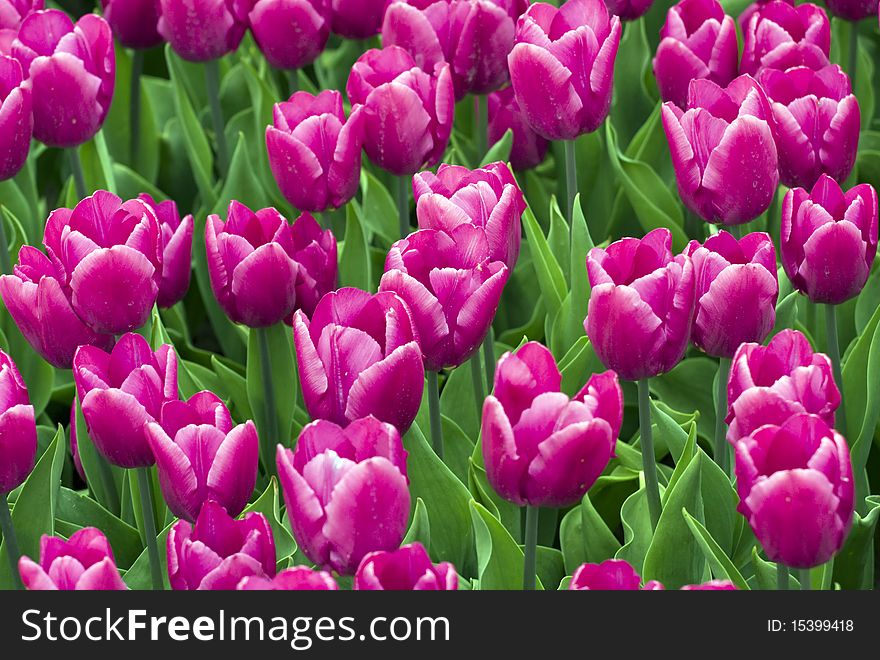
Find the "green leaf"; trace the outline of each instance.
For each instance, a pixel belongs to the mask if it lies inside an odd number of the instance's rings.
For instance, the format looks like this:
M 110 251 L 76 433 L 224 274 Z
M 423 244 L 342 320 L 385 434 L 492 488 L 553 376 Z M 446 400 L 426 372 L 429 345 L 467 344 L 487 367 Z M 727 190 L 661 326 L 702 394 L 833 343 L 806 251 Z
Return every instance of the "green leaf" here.
M 688 513 L 686 509 L 682 509 L 681 512 L 694 537 L 702 550 L 715 579 L 727 579 L 734 583 L 738 589 L 745 590 L 749 589 L 747 582 L 702 523 Z
M 399 239 L 398 213 L 395 200 L 380 180 L 364 168 L 361 173 L 362 209 L 362 216 L 367 226 L 375 233 L 379 235 L 390 245 Z
M 538 580 L 549 588 L 556 588 L 566 576 L 565 566 L 563 556 L 560 550 L 542 545 L 538 545 L 536 549 L 536 572 Z
M 718 367 L 717 362 L 708 358 L 696 357 L 683 359 L 677 366 L 667 373 L 651 379 L 650 384 L 651 391 L 665 403 L 676 410 L 688 413 L 699 412 L 697 423 L 700 435 L 706 438 L 713 438 L 715 419 L 713 391 L 712 387 Z
M 123 576 L 124 581 L 131 590 L 152 590 L 152 583 L 151 570 L 148 550 L 144 549 Z M 168 577 L 166 546 L 168 534 L 171 528 L 177 521 L 171 521 L 159 534 L 156 540 L 159 551 L 159 556 L 164 587 L 167 590 L 171 588 Z
M 875 532 L 880 514 L 880 496 L 873 495 L 866 499 L 867 513 L 863 515 L 855 513 L 852 529 L 843 548 L 834 559 L 834 581 L 840 584 L 842 589 L 873 589 L 873 578 L 872 552 L 875 541 Z
M 117 565 L 123 569 L 128 569 L 141 553 L 143 548 L 138 530 L 113 514 L 87 495 L 62 487 L 59 494 L 56 512 L 56 525 L 63 523 L 79 528 L 91 526 L 99 528 L 107 537 L 113 550 Z
M 106 185 L 106 190 L 116 195 L 117 189 L 113 165 L 113 161 L 110 156 L 104 136 L 103 130 L 101 130 L 94 136 L 94 141 L 103 178 Z
M 641 575 L 647 553 L 651 544 L 653 533 L 651 525 L 646 493 L 643 485 L 639 490 L 628 497 L 621 508 L 620 515 L 624 533 L 624 545 L 615 553 L 615 558 L 627 560 Z
M 275 542 L 276 552 L 276 558 L 278 562 L 285 561 L 297 551 L 297 544 L 285 525 L 281 523 L 280 506 L 280 494 L 277 480 L 273 475 L 263 493 L 252 503 L 245 508 L 242 515 L 254 512 L 264 515 L 268 521 L 272 530 Z
M 345 239 L 339 261 L 339 280 L 342 286 L 350 286 L 369 291 L 373 288 L 370 272 L 370 260 L 365 236 L 362 228 L 362 224 L 356 202 L 352 201 L 346 206 L 346 224 Z
M 476 501 L 486 507 L 494 516 L 498 518 L 513 537 L 518 539 L 522 537 L 522 521 L 521 508 L 500 497 L 489 484 L 479 447 L 475 447 L 475 455 L 478 455 L 479 461 L 471 459 L 469 463 L 468 482 L 469 489 Z
M 253 419 L 253 414 L 247 392 L 247 380 L 225 364 L 216 355 L 212 357 L 212 366 L 222 385 L 220 394 L 231 404 L 233 417 L 238 421 L 243 422 L 249 419 Z
M 91 495 L 105 508 L 116 515 L 120 510 L 120 501 L 119 496 L 123 479 L 124 471 L 118 467 L 112 466 L 98 452 L 90 437 L 82 411 L 81 404 L 77 396 L 75 417 L 76 427 L 76 441 L 79 456 Z M 115 485 L 115 497 L 110 484 L 105 483 L 105 475 L 110 475 Z
M 512 129 L 508 129 L 498 141 L 490 147 L 482 161 L 480 166 L 485 166 L 492 163 L 497 162 L 507 163 L 509 159 L 513 144 L 513 133 Z
M 479 433 L 481 417 L 478 415 L 472 381 L 470 364 L 466 363 L 450 373 L 441 391 L 441 410 L 442 414 L 454 420 L 469 438 L 476 438 Z
M 244 133 L 240 132 L 230 163 L 229 171 L 217 200 L 212 206 L 214 213 L 221 214 L 225 213 L 231 201 L 235 200 L 243 203 L 253 209 L 263 208 L 268 201 L 268 196 L 260 180 L 256 175 L 248 154 L 248 144 Z
M 585 384 L 591 374 L 603 372 L 605 369 L 595 352 L 587 336 L 581 336 L 563 357 L 558 364 L 562 376 L 561 391 L 570 396 L 574 396 Z
M 777 590 L 777 568 L 776 564 L 764 560 L 758 553 L 757 548 L 752 548 L 752 562 L 754 571 L 755 585 L 761 590 Z M 789 590 L 795 590 L 799 589 L 799 583 L 793 575 L 789 574 Z
M 569 281 L 570 253 L 570 232 L 568 223 L 559 206 L 557 198 L 554 195 L 551 199 L 549 215 L 550 219 L 550 229 L 547 238 L 549 245 L 557 264 L 559 265 L 567 282 Z
M 469 504 L 474 533 L 478 563 L 478 576 L 481 590 L 521 590 L 523 586 L 524 560 L 523 551 L 509 533 L 487 509 L 472 499 Z M 543 589 L 541 581 L 537 579 L 537 589 Z
M 547 309 L 548 315 L 552 316 L 557 313 L 567 292 L 568 288 L 562 269 L 554 256 L 549 244 L 530 207 L 527 206 L 523 216 L 523 224 L 533 260 L 539 286 L 544 298 Z
M 768 340 L 780 332 L 785 329 L 794 327 L 798 312 L 798 300 L 800 295 L 798 291 L 793 291 L 779 300 L 776 306 L 776 321 L 772 332 Z
M 424 546 L 426 549 L 430 547 L 430 522 L 424 501 L 420 498 L 416 498 L 414 509 L 410 526 L 401 544 L 405 545 L 417 542 Z
M 867 494 L 863 473 L 867 464 L 873 438 L 880 413 L 880 384 L 875 376 L 880 372 L 880 308 L 878 308 L 848 354 L 842 370 L 843 388 L 843 398 L 854 474 L 857 487 L 856 491 L 858 498 L 864 498 Z
M 598 563 L 614 557 L 622 546 L 593 506 L 588 493 L 583 498 L 581 504 L 571 509 L 563 518 L 559 534 L 566 575 L 571 575 L 582 563 Z

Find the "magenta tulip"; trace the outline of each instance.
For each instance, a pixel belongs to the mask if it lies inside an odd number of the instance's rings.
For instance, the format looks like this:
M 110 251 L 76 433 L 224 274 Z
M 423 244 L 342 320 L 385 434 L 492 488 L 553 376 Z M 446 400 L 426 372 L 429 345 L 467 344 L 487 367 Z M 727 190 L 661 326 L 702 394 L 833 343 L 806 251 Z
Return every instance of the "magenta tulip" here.
M 63 369 L 70 369 L 76 349 L 82 345 L 93 345 L 109 351 L 115 341 L 113 335 L 95 333 L 75 314 L 63 283 L 63 277 L 59 276 L 53 264 L 47 256 L 34 247 L 25 245 L 19 250 L 19 260 L 11 274 L 0 276 L 0 294 L 7 309 L 24 337 L 35 351 L 53 366 Z
M 25 18 L 11 47 L 12 55 L 20 61 L 32 91 L 33 105 L 34 137 L 47 145 L 57 147 L 74 147 L 90 140 L 101 128 L 109 110 L 113 95 L 115 79 L 115 58 L 111 28 L 104 19 L 92 14 L 85 15 L 74 24 L 68 16 L 59 10 L 51 9 L 32 13 Z
M 14 362 L 8 354 L 0 349 L 0 494 L 4 499 L 0 506 L 6 506 L 5 495 L 16 488 L 24 482 L 34 467 L 37 448 L 37 435 L 35 422 L 34 409 L 30 402 L 26 385 Z
M 505 164 L 498 162 L 472 171 L 460 166 L 441 165 L 436 175 L 429 171 L 419 173 L 412 179 L 419 229 L 435 229 L 451 234 L 458 225 L 469 224 L 482 228 L 486 233 L 490 261 L 502 261 L 512 272 L 519 254 L 521 238 L 521 217 L 525 209 L 525 199 L 511 172 Z
M 831 36 L 830 22 L 824 11 L 814 4 L 805 3 L 795 7 L 787 2 L 775 1 L 760 6 L 751 16 L 747 25 L 743 27 L 744 44 L 740 72 L 755 75 L 768 68 L 783 70 L 802 65 L 818 70 L 828 64 Z
M 335 90 L 325 90 L 316 96 L 303 92 L 296 92 L 289 101 L 276 104 L 274 108 L 274 125 L 266 128 L 266 139 L 269 161 L 274 177 L 283 195 L 294 207 L 303 211 L 322 212 L 330 208 L 341 208 L 353 198 L 359 186 L 361 166 L 361 150 L 364 139 L 364 116 L 362 107 L 357 107 L 346 120 L 341 93 Z
M 585 328 L 595 351 L 604 365 L 626 380 L 639 380 L 655 376 L 672 369 L 683 357 L 691 332 L 695 294 L 695 279 L 691 259 L 684 254 L 673 257 L 671 250 L 671 234 L 667 228 L 654 229 L 642 239 L 625 238 L 604 249 L 594 248 L 588 253 L 587 266 L 591 289 Z
M 346 38 L 356 40 L 364 40 L 379 33 L 387 5 L 394 0 L 328 0 L 331 20 L 331 28 L 334 33 Z
M 681 590 L 694 590 L 701 591 L 699 590 L 714 591 L 737 590 L 737 588 L 730 580 L 712 580 L 699 584 L 688 585 L 681 587 Z
M 512 87 L 508 87 L 500 91 L 490 94 L 488 98 L 488 141 L 493 144 L 498 142 L 508 130 L 512 131 L 513 140 L 509 160 L 512 167 L 516 170 L 525 170 L 535 168 L 544 160 L 550 143 L 532 129 L 518 104 Z
M 52 590 L 127 590 L 116 566 L 112 549 L 107 539 L 99 529 L 92 527 L 85 527 L 74 532 L 67 541 L 57 536 L 43 535 L 40 540 L 40 560 L 38 564 L 28 557 L 21 557 L 19 561 L 19 573 L 26 589 L 35 591 Z
M 315 311 L 311 320 L 300 310 L 295 314 L 293 330 L 299 372 L 305 406 L 312 418 L 329 420 L 341 426 L 370 415 L 395 426 L 402 435 L 408 430 L 416 416 L 421 403 L 424 384 L 424 369 L 417 335 L 407 305 L 391 292 L 372 294 L 353 288 L 343 288 L 324 296 Z
M 21 66 L 17 60 L 0 54 L 0 181 L 12 178 L 21 170 L 27 160 L 33 129 L 32 94 L 30 86 L 26 84 L 23 78 Z
M 683 0 L 669 9 L 666 20 L 660 32 L 661 40 L 653 60 L 653 69 L 662 100 L 673 103 L 682 109 L 686 109 L 689 84 L 692 79 L 707 79 L 724 88 L 737 76 L 738 54 L 736 26 L 717 0 Z
M 849 21 L 859 21 L 870 17 L 874 17 L 878 15 L 878 0 L 825 0 L 825 4 L 833 15 Z
M 845 193 L 831 177 L 823 174 L 809 193 L 800 187 L 790 190 L 784 197 L 780 233 L 781 259 L 786 272 L 794 287 L 818 303 L 838 304 L 858 295 L 866 283 L 876 254 L 878 241 L 878 196 L 871 184 L 859 184 Z
M 239 520 L 232 518 L 221 505 L 209 500 L 204 505 L 194 525 L 184 520 L 177 521 L 170 529 L 166 540 L 168 574 L 171 587 L 175 590 L 234 590 L 243 579 L 250 576 L 273 578 L 276 573 L 276 551 L 272 530 L 265 516 L 255 512 L 249 513 Z
M 363 54 L 353 66 L 347 82 L 346 91 L 352 105 L 364 105 L 364 149 L 374 163 L 396 176 L 410 175 L 426 166 L 432 166 L 440 160 L 450 139 L 454 110 L 454 96 L 451 72 L 448 64 L 438 63 L 429 72 L 419 68 L 410 54 L 395 45 L 380 50 L 372 49 Z
M 177 362 L 173 348 L 167 343 L 154 352 L 141 335 L 130 333 L 122 336 L 110 354 L 94 346 L 83 346 L 78 349 L 73 361 L 73 374 L 89 434 L 96 447 L 109 462 L 120 467 L 131 468 L 150 466 L 156 461 L 144 431 L 146 424 L 159 420 L 163 403 L 178 399 Z
M 776 192 L 779 180 L 777 151 L 770 123 L 771 115 L 770 105 L 760 85 L 747 74 L 737 78 L 724 89 L 707 79 L 691 81 L 686 111 L 667 101 L 662 108 L 662 122 L 669 144 L 680 197 L 687 208 L 708 222 L 729 225 L 743 224 L 759 216 L 767 210 Z
M 439 230 L 422 229 L 395 243 L 387 255 L 384 272 L 378 290 L 397 293 L 409 306 L 418 335 L 426 370 L 435 371 L 460 365 L 478 350 L 492 322 L 510 271 L 503 262 L 490 260 L 488 239 L 485 230 L 470 224 L 460 224 L 448 234 Z
M 653 4 L 654 0 L 605 0 L 606 7 L 611 14 L 625 21 L 633 21 L 639 18 L 649 11 Z
M 632 566 L 626 560 L 608 559 L 598 564 L 594 563 L 584 563 L 576 569 L 569 584 L 569 590 L 663 590 L 663 585 L 655 580 L 647 581 L 643 587 L 641 578 Z
M 158 0 L 160 16 L 157 26 L 159 34 L 167 41 L 179 56 L 189 61 L 200 62 L 215 60 L 237 49 L 248 27 L 248 15 L 256 0 Z
M 17 29 L 25 18 L 31 13 L 42 10 L 45 5 L 45 0 L 0 0 L 0 29 Z
M 540 2 L 532 5 L 517 23 L 516 44 L 508 58 L 511 79 L 518 103 L 532 128 L 539 134 L 550 140 L 572 140 L 582 134 L 595 131 L 607 116 L 611 103 L 614 64 L 621 36 L 620 19 L 609 16 L 603 0 L 568 0 L 558 9 L 552 5 Z
M 190 284 L 192 268 L 192 245 L 194 225 L 192 215 L 188 215 L 181 220 L 176 203 L 172 200 L 165 200 L 157 204 L 149 194 L 141 194 L 138 199 L 148 205 L 154 212 L 159 222 L 163 248 L 163 263 L 162 276 L 156 303 L 160 307 L 167 309 L 183 299 L 187 292 Z
M 764 424 L 782 425 L 792 415 L 805 412 L 819 415 L 829 427 L 834 425 L 834 413 L 841 401 L 840 392 L 834 381 L 831 362 L 825 354 L 814 353 L 806 337 L 798 331 L 786 329 L 775 336 L 766 347 L 755 343 L 748 343 L 740 346 L 733 358 L 728 383 L 728 412 L 726 421 L 729 425 L 727 438 L 732 444 L 744 438 Z
M 738 240 L 725 230 L 707 239 L 703 245 L 691 240 L 687 250 L 693 262 L 695 285 L 695 312 L 691 338 L 693 343 L 711 356 L 732 358 L 741 343 L 748 342 L 762 343 L 775 325 L 775 307 L 778 295 L 778 285 L 775 249 L 769 235 L 765 233 L 751 233 Z
M 163 39 L 158 31 L 157 26 L 159 19 L 159 2 L 155 0 L 101 0 L 103 14 L 112 29 L 114 35 L 123 46 L 135 49 L 149 49 L 162 43 Z
M 410 497 L 406 472 L 406 454 L 396 428 L 373 417 L 365 417 L 343 428 L 324 420 L 315 421 L 304 428 L 293 451 L 278 445 L 277 466 L 293 534 L 300 548 L 312 562 L 345 575 L 353 575 L 362 559 L 371 552 L 396 549 L 405 535 L 410 508 Z
M 495 374 L 494 394 L 487 397 L 483 407 L 481 432 L 483 457 L 489 482 L 501 497 L 518 505 L 563 507 L 580 500 L 604 469 L 613 455 L 623 415 L 622 392 L 615 374 L 611 371 L 592 375 L 582 390 L 572 398 L 560 392 L 561 376 L 550 350 L 535 342 L 529 342 L 513 353 L 505 353 L 499 360 Z
M 851 91 L 849 78 L 838 65 L 829 65 L 817 71 L 804 67 L 791 68 L 784 72 L 766 68 L 758 78 L 771 103 L 779 161 L 780 179 L 785 186 L 811 188 L 823 173 L 840 182 L 846 180 L 855 164 L 861 121 L 858 101 Z
M 305 566 L 296 566 L 279 572 L 273 579 L 261 576 L 248 576 L 242 579 L 237 586 L 236 590 L 317 590 L 339 590 L 338 584 L 330 574 L 324 571 L 313 570 Z
M 776 0 L 755 0 L 742 11 L 737 18 L 737 22 L 742 32 L 744 34 L 748 26 L 753 15 L 758 12 L 766 5 Z M 791 6 L 795 5 L 795 0 L 779 0 Z
M 458 576 L 453 565 L 447 562 L 433 564 L 425 548 L 419 543 L 413 543 L 392 551 L 378 551 L 366 555 L 360 564 L 354 577 L 353 590 L 364 590 L 415 591 L 428 590 L 437 591 L 441 590 L 454 591 L 458 589 Z
M 851 526 L 854 508 L 854 492 L 852 468 L 846 440 L 816 415 L 797 414 L 780 425 L 766 424 L 736 444 L 736 476 L 740 502 L 737 509 L 747 520 L 770 561 L 779 562 L 794 568 L 810 568 L 827 562 L 843 545 Z
M 281 69 L 298 69 L 310 64 L 321 54 L 328 40 L 330 29 L 327 0 L 256 0 L 248 16 L 248 21 L 255 40 L 271 66 Z

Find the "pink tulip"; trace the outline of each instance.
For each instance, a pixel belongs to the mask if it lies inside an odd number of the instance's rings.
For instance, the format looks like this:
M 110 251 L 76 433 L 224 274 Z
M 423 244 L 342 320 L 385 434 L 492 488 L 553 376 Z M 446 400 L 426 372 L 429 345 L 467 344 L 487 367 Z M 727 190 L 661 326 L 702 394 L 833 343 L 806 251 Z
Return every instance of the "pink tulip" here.
M 413 543 L 392 551 L 379 551 L 368 554 L 361 562 L 354 577 L 353 590 L 387 590 L 406 591 L 439 590 L 454 591 L 458 589 L 458 576 L 453 565 L 447 562 L 433 564 L 425 548 L 419 543 Z
M 663 590 L 663 585 L 655 580 L 647 581 L 642 587 L 641 578 L 627 561 L 610 559 L 598 564 L 594 563 L 585 563 L 576 569 L 569 584 L 569 590 Z
M 803 65 L 813 69 L 819 69 L 829 64 L 831 33 L 830 21 L 824 11 L 815 4 L 804 3 L 795 7 L 790 3 L 777 0 L 761 5 L 751 16 L 747 25 L 743 27 L 744 46 L 740 68 L 740 73 L 755 75 L 768 68 L 783 70 Z
M 4 499 L 0 506 L 6 506 L 5 495 L 24 483 L 34 466 L 37 448 L 37 434 L 33 407 L 30 402 L 26 385 L 14 362 L 8 354 L 0 349 L 0 494 Z
M 488 99 L 489 135 L 489 142 L 493 144 L 498 142 L 508 130 L 512 131 L 513 141 L 509 161 L 514 170 L 527 170 L 536 167 L 544 160 L 550 143 L 532 129 L 519 106 L 512 87 L 508 87 L 500 91 L 490 94 Z
M 33 131 L 32 88 L 25 81 L 20 63 L 16 59 L 0 54 L 0 181 L 12 178 L 21 170 L 27 159 Z
M 192 215 L 188 215 L 181 220 L 176 203 L 172 200 L 167 200 L 157 203 L 149 194 L 140 194 L 138 199 L 148 205 L 155 213 L 159 222 L 163 248 L 163 264 L 162 275 L 157 298 L 157 305 L 162 308 L 168 308 L 181 301 L 186 294 L 190 284 L 192 269 L 192 243 L 194 226 Z
M 158 33 L 157 26 L 159 18 L 159 2 L 155 0 L 100 0 L 104 17 L 110 25 L 115 36 L 123 46 L 136 49 L 147 49 L 155 47 L 163 42 L 162 36 Z
M 126 586 L 119 574 L 109 542 L 101 531 L 93 527 L 86 527 L 74 532 L 67 541 L 57 536 L 43 535 L 40 540 L 40 559 L 39 564 L 24 556 L 19 559 L 19 570 L 22 581 L 26 589 L 38 591 L 49 590 L 127 590 Z
M 322 52 L 327 42 L 330 31 L 328 5 L 327 0 L 256 0 L 253 4 L 248 17 L 248 22 L 255 40 L 271 66 L 281 69 L 299 69 L 312 63 Z
M 296 566 L 279 572 L 273 579 L 267 577 L 252 575 L 243 578 L 236 588 L 238 591 L 257 590 L 339 590 L 338 584 L 330 574 L 324 571 L 313 570 L 305 566 Z
M 328 0 L 330 12 L 332 31 L 336 34 L 348 39 L 363 40 L 379 33 L 386 7 L 394 0 Z
M 186 60 L 200 62 L 214 60 L 236 50 L 245 34 L 248 26 L 248 15 L 256 0 L 156 0 L 159 4 L 160 16 L 157 27 L 159 33 L 172 47 L 176 53 Z

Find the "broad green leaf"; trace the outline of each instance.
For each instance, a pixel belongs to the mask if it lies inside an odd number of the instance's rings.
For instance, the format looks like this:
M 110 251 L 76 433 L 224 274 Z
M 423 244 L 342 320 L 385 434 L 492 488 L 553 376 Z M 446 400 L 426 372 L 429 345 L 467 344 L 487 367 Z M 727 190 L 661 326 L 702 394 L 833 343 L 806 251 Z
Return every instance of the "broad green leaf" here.
M 430 547 L 430 522 L 424 501 L 420 498 L 416 498 L 414 509 L 410 526 L 401 544 L 405 545 L 417 542 L 423 545 L 426 549 Z
M 87 495 L 62 487 L 60 491 L 55 514 L 56 518 L 56 527 L 63 523 L 79 528 L 91 526 L 99 528 L 107 537 L 113 550 L 117 565 L 123 569 L 128 569 L 140 554 L 143 548 L 138 530 L 113 514 Z
M 524 558 L 523 551 L 497 519 L 484 507 L 471 499 L 469 504 L 473 527 L 478 563 L 478 575 L 481 590 L 521 590 L 523 586 Z M 537 589 L 543 589 L 541 581 L 537 580 Z
M 82 411 L 81 404 L 77 396 L 75 417 L 76 427 L 76 441 L 79 456 L 91 494 L 102 506 L 116 515 L 120 510 L 120 495 L 124 471 L 117 467 L 111 466 L 97 450 L 90 437 Z
M 474 453 L 478 455 L 479 461 L 473 459 L 469 462 L 468 483 L 469 489 L 475 500 L 484 506 L 499 519 L 511 535 L 517 539 L 522 538 L 522 521 L 521 508 L 500 497 L 489 484 L 485 469 L 482 463 L 482 456 L 477 446 Z
M 399 226 L 397 206 L 395 200 L 380 180 L 364 168 L 361 173 L 362 209 L 362 217 L 366 225 L 373 232 L 379 235 L 390 245 L 399 239 Z
M 549 244 L 530 207 L 526 207 L 523 217 L 523 224 L 532 256 L 538 283 L 547 307 L 548 314 L 552 315 L 557 313 L 567 292 L 568 288 L 562 269 L 554 256 Z
M 247 140 L 244 133 L 240 132 L 231 159 L 228 174 L 216 202 L 211 205 L 215 214 L 225 214 L 231 201 L 236 200 L 254 209 L 263 208 L 269 200 L 261 181 L 256 175 L 254 167 L 249 158 Z
M 124 581 L 131 590 L 152 590 L 152 580 L 148 549 L 145 548 L 123 576 Z M 168 534 L 171 528 L 178 521 L 171 521 L 158 535 L 156 541 L 159 551 L 159 556 L 164 587 L 167 590 L 171 588 L 168 578 L 167 557 L 166 547 Z
M 670 371 L 650 380 L 651 391 L 662 401 L 676 410 L 688 413 L 699 412 L 699 417 L 697 422 L 700 435 L 706 438 L 714 438 L 715 413 L 712 386 L 718 366 L 716 361 L 704 357 L 685 358 Z
M 734 583 L 738 589 L 748 590 L 749 586 L 744 578 L 701 522 L 688 513 L 686 509 L 682 509 L 681 512 L 696 541 L 702 550 L 711 570 L 714 579 L 727 579 Z
M 513 143 L 513 134 L 512 129 L 508 129 L 498 141 L 490 147 L 482 161 L 480 166 L 485 166 L 492 163 L 497 162 L 507 163 L 509 159 Z
M 247 380 L 224 363 L 216 356 L 212 356 L 212 365 L 222 385 L 221 395 L 231 404 L 232 414 L 237 421 L 242 422 L 254 418 L 247 392 Z
M 599 359 L 586 336 L 581 336 L 558 363 L 562 375 L 561 392 L 573 397 L 585 385 L 591 374 L 604 372 L 605 368 Z
M 549 215 L 550 219 L 550 228 L 547 238 L 548 244 L 554 257 L 562 272 L 567 283 L 569 279 L 570 255 L 570 230 L 566 219 L 561 210 L 557 199 L 554 196 L 551 200 Z
M 269 484 L 260 496 L 243 510 L 243 516 L 254 511 L 265 516 L 272 529 L 275 542 L 277 562 L 285 560 L 296 552 L 297 544 L 285 525 L 281 523 L 280 508 L 280 492 L 277 480 L 274 476 L 269 479 Z
M 560 550 L 542 545 L 538 545 L 536 549 L 536 572 L 538 580 L 549 589 L 556 589 L 566 575 L 565 566 L 563 556 Z
M 624 503 L 620 511 L 620 516 L 624 533 L 624 545 L 615 553 L 615 558 L 626 560 L 641 574 L 647 553 L 650 546 L 653 534 L 645 489 L 642 487 L 630 496 Z
M 865 515 L 855 514 L 852 530 L 843 548 L 834 559 L 834 581 L 840 584 L 842 589 L 873 589 L 873 569 L 872 552 L 875 542 L 875 532 L 880 514 L 880 496 L 875 495 L 867 498 Z
M 341 252 L 339 262 L 339 279 L 341 286 L 347 286 L 359 288 L 367 291 L 373 289 L 370 271 L 370 260 L 365 236 L 363 230 L 359 212 L 356 201 L 351 201 L 346 208 L 346 223 L 345 240 Z
M 792 291 L 783 297 L 781 295 L 776 307 L 776 320 L 773 331 L 768 339 L 770 339 L 781 331 L 785 329 L 794 327 L 798 312 L 798 304 L 800 295 L 798 291 Z
M 598 563 L 614 557 L 622 546 L 593 506 L 588 493 L 583 498 L 581 504 L 571 509 L 562 520 L 559 533 L 561 548 L 565 564 L 565 573 L 571 575 L 582 563 Z

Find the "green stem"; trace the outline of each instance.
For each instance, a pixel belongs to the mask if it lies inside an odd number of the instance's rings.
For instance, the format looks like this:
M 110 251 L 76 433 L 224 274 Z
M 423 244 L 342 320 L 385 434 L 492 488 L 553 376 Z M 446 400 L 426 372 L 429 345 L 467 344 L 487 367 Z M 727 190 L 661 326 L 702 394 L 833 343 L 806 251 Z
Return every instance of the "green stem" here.
M 483 378 L 480 355 L 478 351 L 469 360 L 471 369 L 472 381 L 477 417 L 479 421 L 482 417 L 482 409 L 485 398 L 484 382 Z
M 153 590 L 164 590 L 160 560 L 156 539 L 156 527 L 153 506 L 151 483 L 149 468 L 136 468 L 140 503 L 144 528 L 145 540 L 149 557 Z
M 477 146 L 477 163 L 482 163 L 488 151 L 488 95 L 482 94 L 477 96 L 476 120 L 476 138 L 475 142 Z
M 640 379 L 638 383 L 640 431 L 642 457 L 649 511 L 652 529 L 656 529 L 662 510 L 659 492 L 659 487 L 651 424 L 650 398 L 649 383 L 648 379 Z
M 112 505 L 111 512 L 118 515 L 121 507 L 120 497 L 112 471 L 108 462 L 100 452 L 96 452 L 96 461 L 99 467 L 100 477 L 105 492 Z
M 491 326 L 483 342 L 483 353 L 485 370 L 486 390 L 489 394 L 493 391 L 494 383 L 494 375 L 496 359 L 495 356 L 493 332 Z
M 141 79 L 144 63 L 144 51 L 140 49 L 134 49 L 132 59 L 129 126 L 130 136 L 130 163 L 133 169 L 137 170 L 140 147 L 140 138 L 141 90 Z
M 807 298 L 801 298 L 798 304 L 803 304 L 805 308 L 805 325 L 808 330 L 815 338 L 817 326 L 817 305 Z
M 723 357 L 719 359 L 718 376 L 716 386 L 716 413 L 714 455 L 715 461 L 724 472 L 729 476 L 729 449 L 726 437 L 727 428 L 724 420 L 726 416 L 728 403 L 727 398 L 727 385 L 731 364 L 731 358 Z
M 7 216 L 7 209 L 3 205 L 0 209 L 0 269 L 2 269 L 2 274 L 12 274 L 13 270 L 12 262 L 9 253 L 9 246 L 5 228 Z
M 524 543 L 524 561 L 523 590 L 535 590 L 536 584 L 536 560 L 538 528 L 539 514 L 540 508 L 532 506 L 526 506 L 526 523 Z
M 6 545 L 7 555 L 11 571 L 12 579 L 16 589 L 22 589 L 18 567 L 20 555 L 17 540 L 6 497 L 6 492 L 0 495 L 1 502 L 0 503 L 0 530 Z
M 812 589 L 811 582 L 811 573 L 810 569 L 799 569 L 799 577 L 800 587 L 802 591 L 808 591 Z
M 848 59 L 848 66 L 847 73 L 849 74 L 851 87 L 854 93 L 856 88 L 856 84 L 858 63 L 858 21 L 850 21 L 850 33 Z
M 728 227 L 731 234 L 738 240 L 739 240 L 743 237 L 745 233 L 744 228 L 745 230 L 745 224 L 740 224 L 738 225 L 733 225 Z
M 789 571 L 788 567 L 781 563 L 777 563 L 777 590 L 788 590 L 789 586 Z
M 264 399 L 265 434 L 260 439 L 260 451 L 263 464 L 267 474 L 271 475 L 275 473 L 275 463 L 273 459 L 275 449 L 280 441 L 278 429 L 278 421 L 276 399 L 276 394 L 271 375 L 272 367 L 272 362 L 270 354 L 268 328 L 253 328 L 251 331 L 256 333 Z
M 79 200 L 85 199 L 88 194 L 78 147 L 73 147 L 68 150 L 71 169 L 74 181 L 76 195 Z
M 219 60 L 215 59 L 205 62 L 205 75 L 207 92 L 215 135 L 217 148 L 217 154 L 220 166 L 220 171 L 225 175 L 229 166 L 229 155 L 225 132 L 225 124 L 220 99 L 220 81 Z
M 285 75 L 288 86 L 288 95 L 291 96 L 300 90 L 300 81 L 299 79 L 300 73 L 298 69 L 285 71 Z
M 410 182 L 409 177 L 403 176 L 398 178 L 397 193 L 397 204 L 399 220 L 399 231 L 401 239 L 410 234 L 409 189 Z
M 439 385 L 438 372 L 434 371 L 427 371 L 428 387 L 428 395 L 431 435 L 431 439 L 433 448 L 438 457 L 443 461 L 444 453 L 443 434 L 440 408 Z
M 570 231 L 573 224 L 573 218 L 575 198 L 577 193 L 577 180 L 576 143 L 572 140 L 564 141 L 565 157 L 566 189 L 567 193 L 567 206 L 566 213 Z
M 842 367 L 839 347 L 838 332 L 836 313 L 836 306 L 828 303 L 825 307 L 826 335 L 827 351 L 832 362 L 835 381 L 841 394 L 841 400 L 835 416 L 835 425 L 837 430 L 845 437 L 847 437 L 847 427 L 845 409 L 845 402 L 843 396 L 843 392 Z

